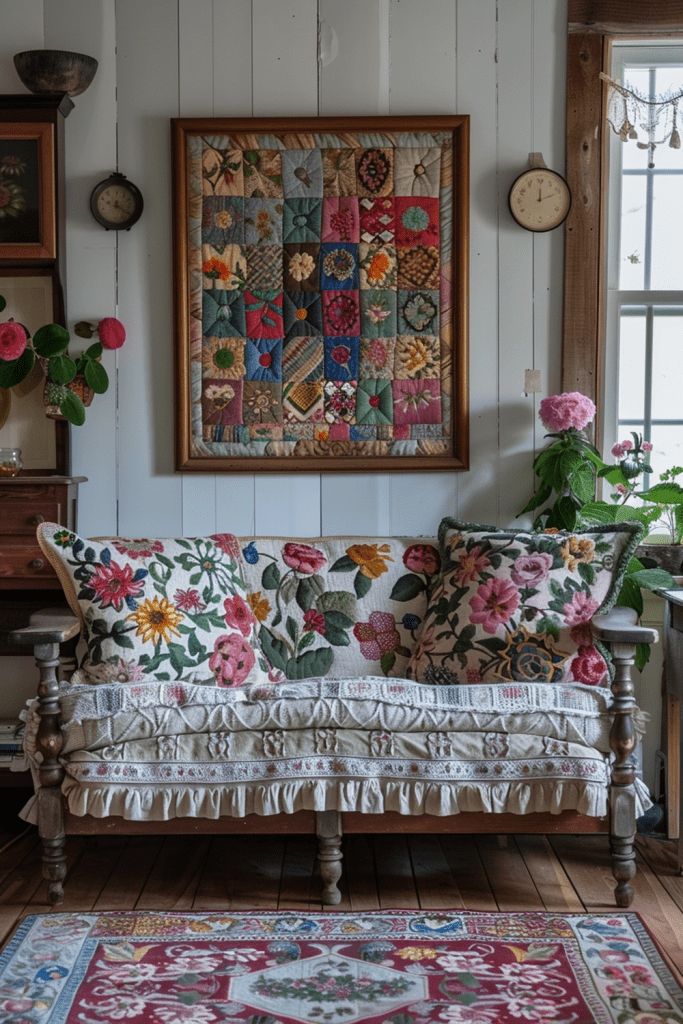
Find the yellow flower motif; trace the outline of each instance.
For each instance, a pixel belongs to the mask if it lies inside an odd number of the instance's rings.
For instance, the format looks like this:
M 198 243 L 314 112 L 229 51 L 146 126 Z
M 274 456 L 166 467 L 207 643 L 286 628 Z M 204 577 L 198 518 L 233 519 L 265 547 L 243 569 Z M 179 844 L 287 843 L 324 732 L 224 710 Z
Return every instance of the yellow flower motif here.
M 137 624 L 136 636 L 141 637 L 143 642 L 151 641 L 155 644 L 162 640 L 166 643 L 170 641 L 172 633 L 179 637 L 178 625 L 184 617 L 166 597 L 161 598 L 157 596 L 152 599 L 147 599 L 139 605 L 136 611 L 127 616 L 127 620 L 132 620 Z
M 586 539 L 581 539 L 575 536 L 570 536 L 561 547 L 561 555 L 569 571 L 574 573 L 580 563 L 585 563 L 590 564 L 593 560 L 595 549 L 595 545 L 593 541 Z
M 418 961 L 429 959 L 434 959 L 439 955 L 438 951 L 428 947 L 411 946 L 402 948 L 401 950 L 397 951 L 395 955 L 405 960 Z
M 362 574 L 370 579 L 375 579 L 384 573 L 388 571 L 388 562 L 394 560 L 389 553 L 391 549 L 389 544 L 357 544 L 348 548 L 346 553 L 351 560 L 358 565 Z
M 270 602 L 259 592 L 247 594 L 247 601 L 256 619 L 260 622 L 265 621 L 270 613 L 271 609 Z

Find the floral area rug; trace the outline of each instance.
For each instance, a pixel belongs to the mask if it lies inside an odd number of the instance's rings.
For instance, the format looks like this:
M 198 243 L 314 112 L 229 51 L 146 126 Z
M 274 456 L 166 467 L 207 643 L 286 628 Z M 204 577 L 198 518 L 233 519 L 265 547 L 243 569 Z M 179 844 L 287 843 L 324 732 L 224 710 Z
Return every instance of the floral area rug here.
M 683 995 L 637 915 L 623 912 L 609 916 L 508 913 L 382 911 L 362 913 L 156 913 L 54 914 L 28 917 L 22 922 L 0 960 L 0 1019 L 6 1024 L 95 1024 L 117 1021 L 141 1024 L 290 1024 L 294 1022 L 400 1024 L 512 1024 L 536 1022 L 559 1024 L 676 1024 L 683 1021 Z

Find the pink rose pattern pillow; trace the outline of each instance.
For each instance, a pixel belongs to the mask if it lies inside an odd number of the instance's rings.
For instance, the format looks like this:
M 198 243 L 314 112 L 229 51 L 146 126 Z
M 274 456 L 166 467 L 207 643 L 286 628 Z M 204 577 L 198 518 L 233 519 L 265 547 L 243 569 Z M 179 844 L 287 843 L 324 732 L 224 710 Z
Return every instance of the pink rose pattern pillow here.
M 229 686 L 268 681 L 268 668 L 255 636 L 256 618 L 247 601 L 241 573 L 239 544 L 233 534 L 220 534 L 204 538 L 86 540 L 57 524 L 43 524 L 38 531 L 39 544 L 58 574 L 71 608 L 83 621 L 86 655 L 75 680 L 87 683 L 180 680 Z
M 408 677 L 421 682 L 446 684 L 509 681 L 560 683 L 574 681 L 590 685 L 608 685 L 608 665 L 592 638 L 590 622 L 595 614 L 609 610 L 616 600 L 625 569 L 641 536 L 640 528 L 634 524 L 600 527 L 577 534 L 556 532 L 538 533 L 503 531 L 445 519 L 439 531 L 443 575 L 432 591 L 416 649 L 407 668 Z

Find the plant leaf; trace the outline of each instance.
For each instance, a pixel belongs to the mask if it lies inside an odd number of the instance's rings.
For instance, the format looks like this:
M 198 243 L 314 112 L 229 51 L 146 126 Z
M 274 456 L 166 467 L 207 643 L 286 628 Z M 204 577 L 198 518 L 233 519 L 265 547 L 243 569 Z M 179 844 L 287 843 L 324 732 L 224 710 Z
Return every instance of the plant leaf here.
M 74 426 L 81 426 L 85 421 L 85 408 L 81 400 L 70 390 L 60 404 L 60 411 L 65 418 Z
M 70 338 L 68 331 L 60 325 L 54 323 L 45 325 L 38 329 L 33 336 L 33 346 L 38 355 L 47 358 L 63 353 L 67 349 Z
M 94 335 L 94 330 L 92 324 L 86 321 L 79 321 L 74 326 L 74 333 L 79 337 L 86 339 L 92 338 Z
M 0 387 L 7 388 L 15 386 L 23 381 L 33 369 L 35 361 L 35 355 L 32 349 L 27 347 L 18 359 L 10 361 L 4 361 L 0 360 Z
M 108 376 L 104 367 L 98 362 L 88 358 L 85 364 L 84 372 L 85 380 L 95 393 L 100 394 L 106 392 L 109 384 Z
M 661 505 L 662 504 L 683 505 L 683 487 L 675 483 L 660 483 L 655 485 L 648 490 L 643 492 L 638 492 L 638 496 L 647 501 Z
M 76 375 L 76 363 L 68 355 L 55 355 L 49 359 L 48 366 L 48 373 L 49 379 L 58 384 L 66 384 L 73 380 Z

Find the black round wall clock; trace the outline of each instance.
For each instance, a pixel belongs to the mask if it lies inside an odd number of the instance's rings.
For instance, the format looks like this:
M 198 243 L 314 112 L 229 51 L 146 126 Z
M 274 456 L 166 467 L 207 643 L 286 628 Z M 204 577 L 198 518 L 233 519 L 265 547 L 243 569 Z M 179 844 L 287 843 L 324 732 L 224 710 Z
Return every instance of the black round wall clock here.
M 90 198 L 90 210 L 95 220 L 107 230 L 129 230 L 139 219 L 143 210 L 143 198 L 140 189 L 119 172 L 114 172 L 94 186 Z

